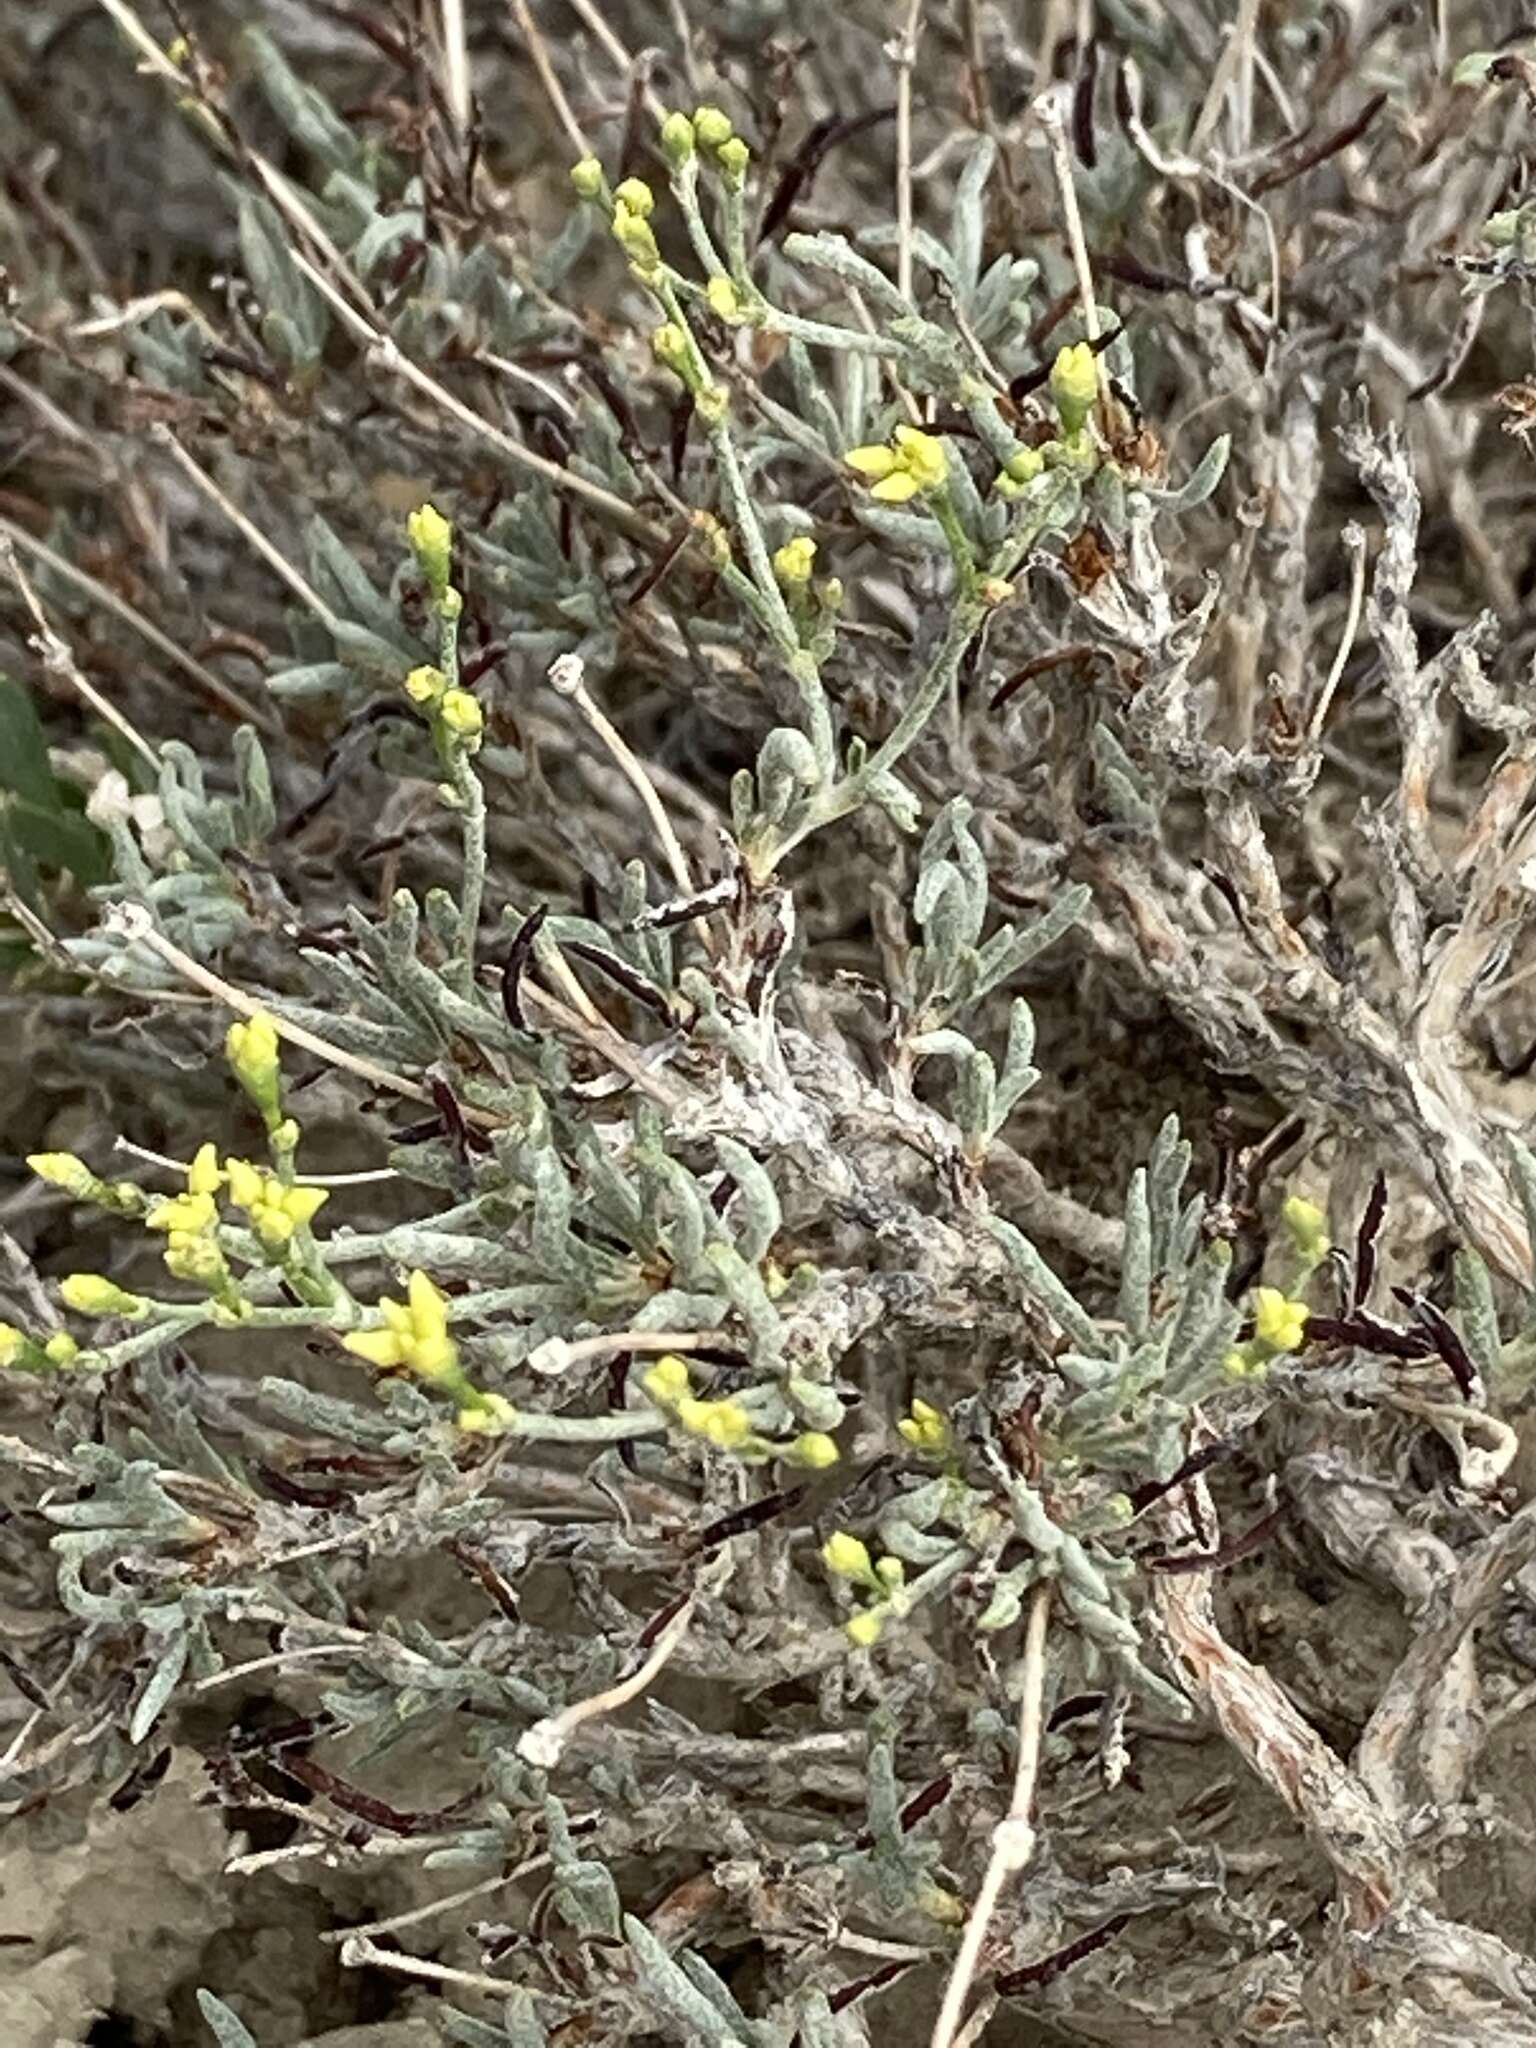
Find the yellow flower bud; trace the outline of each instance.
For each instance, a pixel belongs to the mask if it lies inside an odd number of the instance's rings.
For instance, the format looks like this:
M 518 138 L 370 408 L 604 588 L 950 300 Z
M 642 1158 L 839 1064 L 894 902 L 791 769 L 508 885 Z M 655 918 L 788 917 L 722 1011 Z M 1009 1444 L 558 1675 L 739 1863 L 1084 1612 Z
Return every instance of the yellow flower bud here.
M 1020 485 L 1028 484 L 1041 474 L 1044 468 L 1044 459 L 1038 448 L 1026 446 L 1016 451 L 1007 462 L 1004 473 L 1013 482 Z
M 886 1589 L 893 1591 L 905 1585 L 905 1566 L 903 1560 L 893 1555 L 881 1556 L 875 1566 L 875 1574 Z
M 441 601 L 450 587 L 453 534 L 452 524 L 428 501 L 411 514 L 407 521 L 408 537 L 418 565 L 434 599 Z
M 74 1363 L 79 1354 L 80 1347 L 75 1339 L 67 1332 L 59 1331 L 50 1336 L 43 1347 L 44 1354 L 51 1364 L 63 1367 Z
M 825 1470 L 838 1463 L 840 1458 L 839 1448 L 831 1436 L 822 1431 L 803 1432 L 781 1454 L 785 1461 L 808 1470 Z
M 720 146 L 716 155 L 729 184 L 739 187 L 744 181 L 750 161 L 750 150 L 747 144 L 738 137 L 733 136 Z
M 595 157 L 587 156 L 572 166 L 570 173 L 571 182 L 579 197 L 588 201 L 596 200 L 603 192 L 604 175 L 601 163 Z
M 102 1187 L 101 1180 L 76 1156 L 69 1153 L 42 1153 L 28 1156 L 27 1163 L 34 1175 L 80 1200 L 97 1199 L 96 1191 Z
M 0 1323 L 0 1368 L 15 1366 L 23 1356 L 30 1342 L 23 1332 L 6 1323 Z
M 869 1608 L 851 1616 L 844 1625 L 846 1636 L 855 1647 L 863 1649 L 872 1648 L 879 1640 L 883 1632 L 885 1617 L 879 1609 Z
M 798 536 L 783 544 L 774 554 L 771 560 L 774 572 L 780 583 L 790 587 L 804 586 L 812 577 L 817 549 L 815 540 L 806 536 Z
M 837 1531 L 822 1545 L 821 1556 L 832 1575 L 850 1580 L 868 1582 L 875 1576 L 867 1547 L 861 1540 L 845 1531 Z
M 721 1449 L 738 1448 L 753 1433 L 750 1418 L 738 1402 L 730 1399 L 707 1401 L 685 1396 L 676 1403 L 675 1412 L 679 1421 L 686 1430 Z
M 706 149 L 718 149 L 732 138 L 734 131 L 730 118 L 718 106 L 704 105 L 698 108 L 693 117 L 692 128 L 698 144 Z
M 231 1025 L 226 1037 L 226 1054 L 235 1078 L 262 1114 L 270 1129 L 281 1116 L 280 1094 L 281 1081 L 278 1034 L 272 1018 L 262 1010 Z
M 408 695 L 418 704 L 428 704 L 440 699 L 447 687 L 447 677 L 441 669 L 433 665 L 421 665 L 411 671 L 405 679 L 404 687 Z
M 660 128 L 659 141 L 663 156 L 674 169 L 680 168 L 695 155 L 696 140 L 694 123 L 687 114 L 680 111 L 673 111 L 667 115 Z
M 641 1386 L 650 1398 L 660 1406 L 668 1406 L 686 1397 L 690 1391 L 690 1372 L 686 1361 L 678 1354 L 668 1353 L 662 1355 L 641 1377 Z
M 655 330 L 651 337 L 652 352 L 658 361 L 682 376 L 691 362 L 687 337 L 682 328 L 674 323 L 666 323 Z
M 1326 1216 L 1318 1205 L 1305 1197 L 1294 1195 L 1285 1200 L 1281 1213 L 1282 1220 L 1294 1239 L 1298 1251 L 1311 1267 L 1320 1264 L 1331 1249 L 1326 1227 Z
M 60 1295 L 66 1306 L 77 1313 L 92 1316 L 117 1315 L 135 1317 L 143 1314 L 149 1305 L 145 1299 L 122 1288 L 112 1281 L 98 1274 L 77 1272 L 65 1276 L 60 1283 Z
M 1088 342 L 1062 347 L 1055 358 L 1050 375 L 1050 391 L 1066 433 L 1071 436 L 1084 426 L 1098 396 L 1099 388 L 1099 369 L 1093 348 Z
M 710 279 L 706 287 L 706 299 L 712 311 L 721 319 L 731 323 L 740 317 L 740 303 L 738 293 L 730 278 L 723 275 L 716 275 Z
M 621 203 L 616 205 L 612 221 L 612 233 L 631 262 L 642 271 L 654 269 L 659 262 L 659 250 L 654 233 L 646 220 Z
M 630 177 L 621 182 L 614 194 L 616 204 L 624 207 L 633 215 L 643 220 L 648 219 L 654 210 L 655 198 L 651 186 L 639 178 Z
M 481 1394 L 472 1402 L 461 1408 L 456 1418 L 458 1428 L 466 1433 L 500 1436 L 515 1426 L 517 1418 L 515 1407 L 500 1394 Z
M 187 1171 L 187 1190 L 192 1195 L 214 1195 L 221 1185 L 223 1177 L 219 1167 L 216 1147 L 210 1142 L 205 1142 L 197 1151 Z
M 484 714 L 478 699 L 463 689 L 453 688 L 445 692 L 437 710 L 443 727 L 469 751 L 477 749 L 483 734 Z

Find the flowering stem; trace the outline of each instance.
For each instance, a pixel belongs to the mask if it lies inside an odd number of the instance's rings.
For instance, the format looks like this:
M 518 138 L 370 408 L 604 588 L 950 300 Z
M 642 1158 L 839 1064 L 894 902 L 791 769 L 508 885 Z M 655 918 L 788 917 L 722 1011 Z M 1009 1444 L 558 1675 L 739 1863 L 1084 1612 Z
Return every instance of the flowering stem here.
M 465 749 L 456 746 L 452 762 L 452 781 L 461 812 L 463 832 L 463 862 L 458 955 L 452 976 L 458 992 L 467 997 L 473 993 L 476 943 L 482 908 L 487 864 L 487 821 L 483 786 Z

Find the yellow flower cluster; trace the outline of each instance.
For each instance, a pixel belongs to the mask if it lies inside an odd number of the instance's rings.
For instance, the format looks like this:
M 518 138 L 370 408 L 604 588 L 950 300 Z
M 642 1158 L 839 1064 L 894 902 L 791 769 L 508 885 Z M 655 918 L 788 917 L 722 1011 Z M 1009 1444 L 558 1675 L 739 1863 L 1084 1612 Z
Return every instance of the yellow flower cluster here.
M 478 748 L 483 734 L 484 716 L 479 700 L 469 691 L 450 684 L 443 670 L 433 665 L 422 665 L 411 671 L 405 679 L 404 688 L 413 701 L 428 710 L 441 729 L 471 752 Z
M 1275 1353 L 1293 1353 L 1301 1347 L 1310 1310 L 1304 1302 L 1290 1299 L 1278 1288 L 1262 1286 L 1254 1290 L 1253 1303 L 1255 1337 Z
M 404 1367 L 427 1382 L 455 1386 L 462 1380 L 457 1346 L 448 1329 L 448 1300 L 425 1272 L 417 1268 L 409 1274 L 406 1303 L 384 1298 L 378 1305 L 384 1322 L 381 1329 L 349 1332 L 342 1340 L 347 1350 L 380 1368 Z
M 280 1250 L 288 1245 L 297 1230 L 308 1225 L 329 1197 L 327 1190 L 308 1185 L 285 1184 L 275 1175 L 240 1159 L 228 1158 L 223 1169 L 232 1202 L 247 1213 L 258 1237 L 268 1250 Z
M 867 1648 L 879 1640 L 887 1619 L 902 1609 L 902 1594 L 905 1583 L 905 1568 L 901 1559 L 890 1554 L 874 1562 L 864 1541 L 844 1530 L 836 1530 L 822 1546 L 821 1557 L 829 1572 L 872 1597 L 871 1602 L 844 1623 L 846 1636 L 858 1647 Z
M 898 1432 L 910 1446 L 928 1456 L 941 1457 L 950 1449 L 951 1431 L 947 1420 L 941 1411 L 919 1398 L 914 1398 L 908 1415 L 897 1422 Z
M 776 579 L 787 588 L 803 587 L 809 582 L 813 573 L 817 547 L 815 540 L 807 536 L 796 536 L 778 548 L 771 559 Z
M 757 1435 L 747 1409 L 735 1398 L 701 1399 L 693 1394 L 689 1363 L 676 1353 L 665 1353 L 641 1375 L 640 1386 L 657 1406 L 671 1413 L 684 1430 L 719 1449 L 744 1452 L 759 1458 L 772 1455 L 807 1470 L 823 1470 L 838 1462 L 840 1454 L 833 1438 L 821 1431 L 806 1431 L 786 1444 L 772 1444 Z
M 889 444 L 871 444 L 850 450 L 845 458 L 850 467 L 871 481 L 871 495 L 884 503 L 900 504 L 920 493 L 941 489 L 947 478 L 947 461 L 942 440 L 908 425 L 897 426 Z

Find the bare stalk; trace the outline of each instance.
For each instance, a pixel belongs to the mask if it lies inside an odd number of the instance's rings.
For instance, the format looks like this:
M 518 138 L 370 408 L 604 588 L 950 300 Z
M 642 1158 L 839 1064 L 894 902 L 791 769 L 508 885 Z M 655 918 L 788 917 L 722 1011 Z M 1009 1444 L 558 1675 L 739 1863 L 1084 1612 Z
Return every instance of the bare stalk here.
M 910 0 L 906 22 L 894 50 L 897 73 L 896 162 L 896 191 L 898 234 L 898 285 L 904 297 L 910 298 L 913 286 L 913 261 L 912 242 L 913 220 L 911 101 L 911 84 L 924 0 Z
M 1025 1870 L 1033 1855 L 1036 1837 L 1029 1816 L 1038 1768 L 1042 1735 L 1046 1643 L 1053 1586 L 1047 1580 L 1034 1588 L 1026 1621 L 1016 1767 L 1008 1816 L 995 1828 L 988 1866 L 966 1925 L 959 1951 L 931 2038 L 931 2048 L 953 2048 L 989 1928 L 1009 1878 Z
M 554 1715 L 545 1717 L 524 1732 L 517 1744 L 518 1754 L 527 1762 L 548 1771 L 557 1765 L 570 1738 L 585 1722 L 617 1710 L 648 1688 L 678 1648 L 691 1622 L 696 1600 L 691 1595 L 660 1631 L 648 1657 L 635 1673 L 607 1690 L 573 1703 Z
M 511 8 L 546 96 L 578 159 L 593 155 L 590 143 L 573 110 L 555 71 L 548 47 L 527 0 L 510 0 Z

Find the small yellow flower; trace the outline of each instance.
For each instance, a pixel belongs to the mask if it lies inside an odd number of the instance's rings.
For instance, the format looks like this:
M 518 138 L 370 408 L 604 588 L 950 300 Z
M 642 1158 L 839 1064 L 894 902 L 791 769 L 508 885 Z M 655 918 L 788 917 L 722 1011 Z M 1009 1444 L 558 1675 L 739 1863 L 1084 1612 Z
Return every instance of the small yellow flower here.
M 894 431 L 893 440 L 898 457 L 922 489 L 933 489 L 943 485 L 947 476 L 947 461 L 942 440 L 909 425 L 898 425 Z
M 64 1276 L 60 1284 L 60 1294 L 66 1306 L 77 1313 L 92 1316 L 119 1315 L 133 1317 L 143 1314 L 149 1305 L 145 1299 L 122 1288 L 112 1281 L 98 1274 L 78 1272 Z
M 580 198 L 590 201 L 596 200 L 602 192 L 604 180 L 602 165 L 595 157 L 587 156 L 572 166 L 570 173 L 571 182 Z
M 709 149 L 717 149 L 730 140 L 734 132 L 732 121 L 721 109 L 712 105 L 703 105 L 698 108 L 693 116 L 692 127 L 699 146 Z
M 173 1276 L 202 1287 L 211 1293 L 222 1291 L 229 1282 L 229 1270 L 221 1248 L 213 1237 L 192 1231 L 171 1231 L 164 1257 L 165 1266 Z
M 838 1530 L 822 1545 L 821 1556 L 828 1570 L 836 1577 L 868 1583 L 874 1580 L 874 1570 L 868 1549 L 861 1540 L 847 1532 Z
M 1093 348 L 1087 341 L 1061 348 L 1055 358 L 1050 375 L 1050 390 L 1066 433 L 1071 437 L 1085 425 L 1099 392 L 1099 369 Z
M 24 1333 L 6 1323 L 0 1323 L 0 1368 L 14 1366 L 23 1355 L 29 1342 Z
M 875 1573 L 881 1583 L 887 1590 L 894 1591 L 905 1585 L 905 1566 L 903 1560 L 893 1555 L 881 1556 L 875 1566 Z
M 434 599 L 441 602 L 450 587 L 453 534 L 452 524 L 429 501 L 410 514 L 407 523 L 408 537 L 418 565 Z
M 274 1020 L 264 1011 L 257 1011 L 252 1017 L 232 1023 L 226 1036 L 226 1056 L 237 1081 L 260 1111 L 270 1129 L 281 1117 L 279 1039 Z
M 212 1195 L 205 1192 L 196 1192 L 172 1197 L 160 1202 L 150 1209 L 146 1218 L 148 1227 L 175 1235 L 200 1236 L 212 1230 L 217 1220 L 217 1210 Z
M 657 1405 L 669 1406 L 688 1396 L 691 1388 L 689 1368 L 686 1361 L 674 1352 L 662 1355 L 643 1375 L 641 1381 L 642 1388 Z
M 484 727 L 484 713 L 478 700 L 471 692 L 452 687 L 445 692 L 437 709 L 443 727 L 469 751 L 474 751 L 480 744 Z
M 710 279 L 706 288 L 706 299 L 712 311 L 724 321 L 731 322 L 740 317 L 740 303 L 738 293 L 730 278 L 723 275 L 716 275 Z
M 81 1200 L 96 1198 L 96 1192 L 102 1185 L 98 1177 L 75 1155 L 68 1153 L 41 1153 L 28 1156 L 27 1163 L 31 1171 L 39 1178 Z
M 1280 1290 L 1272 1287 L 1260 1287 L 1254 1292 L 1253 1305 L 1255 1337 L 1272 1351 L 1288 1353 L 1298 1350 L 1304 1341 L 1305 1326 L 1311 1312 L 1305 1303 L 1288 1299 Z
M 454 1385 L 462 1384 L 457 1347 L 447 1327 L 448 1301 L 423 1270 L 416 1269 L 409 1275 L 406 1304 L 385 1298 L 378 1303 L 385 1325 L 383 1329 L 348 1333 L 343 1339 L 344 1348 L 380 1367 L 404 1366 L 426 1381 Z
M 772 565 L 778 581 L 787 587 L 802 587 L 809 582 L 813 573 L 817 547 L 815 540 L 807 536 L 796 536 L 777 549 L 772 558 Z
M 621 181 L 614 194 L 616 204 L 624 206 L 631 214 L 643 220 L 648 219 L 655 207 L 655 197 L 652 188 L 644 181 L 634 176 Z
M 871 495 L 884 503 L 904 503 L 922 491 L 939 489 L 947 478 L 947 461 L 942 440 L 909 426 L 896 427 L 890 445 L 872 444 L 849 451 L 845 458 L 850 467 L 871 481 Z
M 753 1432 L 750 1417 L 737 1401 L 728 1399 L 704 1401 L 690 1396 L 677 1400 L 675 1412 L 684 1429 L 721 1449 L 739 1448 Z
M 914 1397 L 909 1414 L 898 1421 L 898 1433 L 915 1449 L 929 1456 L 941 1456 L 948 1450 L 951 1440 L 950 1428 L 942 1412 L 925 1401 Z
M 785 1461 L 811 1471 L 828 1469 L 839 1462 L 840 1454 L 837 1444 L 831 1436 L 823 1432 L 811 1431 L 799 1435 L 781 1454 Z
M 854 1646 L 863 1649 L 873 1648 L 883 1634 L 885 1615 L 877 1608 L 868 1608 L 850 1617 L 844 1625 L 845 1633 Z
M 44 1353 L 50 1363 L 60 1366 L 68 1366 L 78 1358 L 80 1348 L 76 1340 L 67 1332 L 60 1331 L 49 1337 L 43 1347 Z

